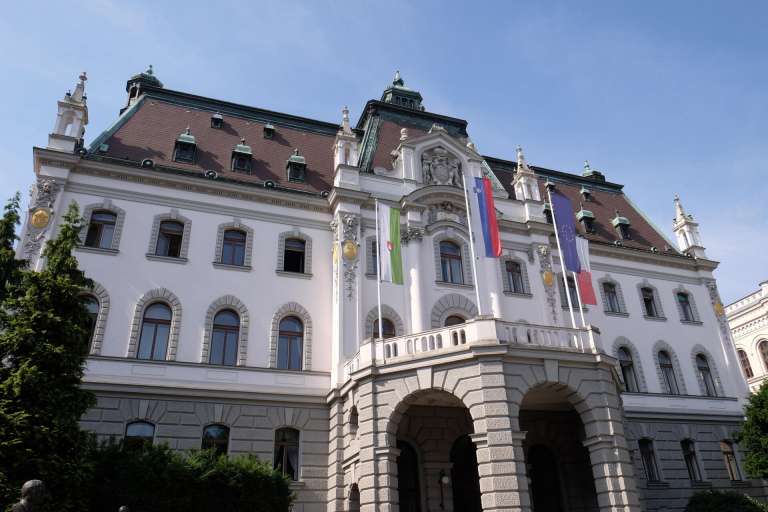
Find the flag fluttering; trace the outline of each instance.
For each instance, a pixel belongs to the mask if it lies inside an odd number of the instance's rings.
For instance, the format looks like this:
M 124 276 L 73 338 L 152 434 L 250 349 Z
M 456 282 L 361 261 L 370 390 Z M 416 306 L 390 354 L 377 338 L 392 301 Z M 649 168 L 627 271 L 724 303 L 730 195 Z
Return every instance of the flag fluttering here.
M 565 196 L 554 189 L 550 196 L 551 204 L 558 234 L 560 247 L 563 259 L 562 265 L 568 270 L 578 274 L 581 270 L 576 242 L 576 237 L 575 218 L 570 200 Z
M 579 237 L 576 240 L 578 257 L 581 271 L 576 274 L 576 279 L 580 294 L 581 302 L 583 304 L 597 305 L 596 295 L 592 283 L 591 268 L 589 258 L 589 244 L 586 239 Z
M 378 260 L 380 267 L 380 280 L 394 283 L 395 284 L 403 284 L 403 276 L 401 252 L 400 225 L 400 209 L 387 206 L 383 204 L 378 204 L 378 229 L 377 244 Z
M 493 191 L 491 182 L 487 176 L 482 178 L 473 178 L 474 185 L 473 190 L 474 193 L 470 195 L 471 208 L 475 209 L 479 219 L 484 241 L 486 257 L 496 258 L 501 256 L 502 250 L 496 213 L 493 197 Z

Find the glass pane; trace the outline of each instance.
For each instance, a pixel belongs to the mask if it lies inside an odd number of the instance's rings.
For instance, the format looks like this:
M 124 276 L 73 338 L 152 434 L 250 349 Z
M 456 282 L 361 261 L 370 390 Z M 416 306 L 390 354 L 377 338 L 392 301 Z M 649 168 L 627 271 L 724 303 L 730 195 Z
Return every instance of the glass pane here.
M 155 345 L 152 357 L 155 360 L 164 360 L 166 357 L 168 340 L 170 328 L 170 325 L 166 324 L 156 324 Z
M 243 266 L 245 262 L 245 246 L 239 245 L 234 247 L 232 258 L 232 264 L 236 265 Z
M 282 444 L 275 447 L 275 451 L 273 465 L 274 468 L 284 470 L 283 463 L 285 452 L 285 448 Z
M 126 432 L 126 437 L 142 437 L 151 439 L 154 435 L 154 427 L 151 423 L 145 422 L 134 422 L 127 425 Z
M 709 370 L 709 366 L 707 361 L 705 357 L 700 354 L 695 357 L 697 358 L 696 359 L 697 365 L 700 370 Z
M 85 245 L 89 247 L 98 247 L 99 245 L 100 234 L 102 226 L 99 224 L 92 221 L 88 229 L 85 242 Z
M 84 300 L 85 307 L 89 314 L 93 315 L 97 315 L 99 311 L 99 302 L 95 298 L 91 296 L 87 296 Z
M 227 230 L 224 235 L 224 240 L 228 242 L 241 243 L 245 243 L 246 238 L 246 234 L 244 232 L 236 230 Z
M 164 304 L 160 303 L 155 303 L 148 307 L 145 312 L 144 317 L 146 319 L 163 320 L 170 321 L 172 317 L 172 313 L 170 308 Z
M 461 324 L 462 324 L 466 321 L 463 318 L 455 315 L 450 315 L 452 316 L 447 317 L 444 323 L 446 327 L 447 326 L 451 326 Z
M 160 234 L 158 237 L 157 243 L 156 250 L 155 254 L 159 256 L 167 256 L 169 251 L 169 240 L 166 235 Z
M 224 364 L 232 366 L 236 365 L 237 345 L 238 337 L 236 332 L 232 331 L 228 332 L 226 337 L 225 352 Z
M 222 249 L 222 263 L 231 265 L 234 264 L 234 246 L 225 242 Z
M 227 427 L 220 425 L 208 425 L 204 430 L 203 435 L 203 439 L 208 439 L 220 441 L 222 440 L 227 441 L 229 434 L 229 430 Z
M 668 354 L 664 351 L 660 351 L 658 355 L 659 363 L 662 365 L 671 365 L 671 361 Z
M 305 241 L 298 239 L 287 239 L 285 242 L 285 249 L 289 251 L 304 252 L 305 248 Z
M 110 212 L 104 211 L 97 211 L 92 214 L 91 218 L 91 222 L 97 222 L 105 224 L 114 224 L 116 221 L 116 215 Z
M 289 338 L 284 336 L 280 336 L 278 340 L 277 359 L 277 369 L 288 369 L 289 343 Z
M 115 226 L 113 225 L 103 225 L 101 231 L 101 235 L 98 247 L 108 249 L 112 247 L 112 241 L 113 239 Z
M 289 446 L 285 449 L 287 450 L 286 462 L 286 466 L 284 469 L 284 473 L 289 476 L 291 480 L 296 480 L 298 475 L 298 447 L 294 446 Z
M 283 428 L 276 431 L 276 441 L 287 443 L 294 443 L 298 444 L 299 438 L 299 433 L 297 430 L 290 428 Z
M 231 310 L 224 310 L 216 314 L 214 321 L 214 325 L 218 325 L 232 327 L 239 327 L 239 318 L 237 314 Z
M 163 221 L 160 225 L 160 232 L 164 234 L 177 235 L 183 235 L 184 226 L 182 223 L 174 221 Z
M 152 346 L 154 334 L 154 324 L 150 322 L 145 322 L 142 327 L 137 356 L 140 359 L 150 359 L 152 352 Z
M 300 334 L 303 334 L 303 324 L 298 318 L 294 317 L 287 317 L 282 319 L 279 326 L 280 331 L 288 332 L 292 332 Z
M 450 269 L 451 275 L 451 282 L 457 284 L 462 284 L 463 280 L 462 265 L 461 260 L 452 259 L 450 260 L 451 270 Z
M 455 244 L 451 242 L 440 242 L 440 250 L 441 254 L 460 256 L 460 248 Z
M 632 362 L 632 359 L 630 354 L 627 349 L 622 347 L 623 348 L 620 348 L 618 352 L 619 360 L 621 361 Z
M 441 270 L 442 278 L 443 282 L 451 282 L 450 269 L 450 265 L 449 260 L 448 260 L 444 258 L 442 259 L 441 260 Z
M 218 330 L 214 330 L 212 336 L 211 343 L 210 358 L 209 360 L 211 364 L 223 364 L 225 339 L 226 335 L 224 331 Z
M 302 342 L 300 338 L 292 338 L 291 341 L 290 368 L 290 369 L 295 370 L 302 370 Z

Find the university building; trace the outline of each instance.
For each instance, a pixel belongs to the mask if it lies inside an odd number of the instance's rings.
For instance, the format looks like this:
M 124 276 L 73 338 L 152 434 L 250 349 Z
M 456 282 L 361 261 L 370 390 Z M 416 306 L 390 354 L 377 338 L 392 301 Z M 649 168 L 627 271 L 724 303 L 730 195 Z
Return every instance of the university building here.
M 758 390 L 768 375 L 768 281 L 760 283 L 759 289 L 727 306 L 725 310 L 735 344 L 742 371 L 747 381 L 750 391 L 754 392 Z
M 610 177 L 586 165 L 580 175 L 527 164 L 521 148 L 496 157 L 479 154 L 464 119 L 428 112 L 419 91 L 406 87 L 399 73 L 378 99 L 366 102 L 355 125 L 344 107 L 339 125 L 166 89 L 151 69 L 127 80 L 125 105 L 115 105 L 115 122 L 85 145 L 84 132 L 88 119 L 84 77 L 58 104 L 58 114 L 46 148 L 34 148 L 34 185 L 18 251 L 35 268 L 42 268 L 41 247 L 54 234 L 69 203 L 77 201 L 85 220 L 78 260 L 95 285 L 87 292 L 92 318 L 92 339 L 84 385 L 98 396 L 98 404 L 82 418 L 82 426 L 100 436 L 167 444 L 176 449 L 212 447 L 230 454 L 252 453 L 280 468 L 292 480 L 296 512 L 383 511 L 669 512 L 683 510 L 689 496 L 700 489 L 733 489 L 763 497 L 763 483 L 746 478 L 734 434 L 740 426 L 747 389 L 712 272 L 718 264 L 707 257 L 695 222 L 675 200 L 674 243 L 653 225 Z M 598 305 L 579 307 L 573 280 L 563 281 L 546 190 L 548 185 L 571 199 L 578 235 L 587 238 Z M 503 250 L 501 258 L 477 257 L 473 273 L 463 176 L 491 179 Z M 383 321 L 378 321 L 375 201 L 399 208 L 404 284 L 381 283 Z M 576 304 L 576 328 L 572 324 L 565 294 Z

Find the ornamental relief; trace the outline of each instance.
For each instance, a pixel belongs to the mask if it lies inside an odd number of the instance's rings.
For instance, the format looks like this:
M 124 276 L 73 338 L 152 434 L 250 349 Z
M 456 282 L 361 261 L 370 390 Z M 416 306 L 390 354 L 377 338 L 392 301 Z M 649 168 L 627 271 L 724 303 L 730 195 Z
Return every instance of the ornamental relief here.
M 465 211 L 456 206 L 452 203 L 448 202 L 443 202 L 438 204 L 434 204 L 429 206 L 427 218 L 430 225 L 440 221 L 451 221 L 466 226 L 467 224 Z
M 335 265 L 342 264 L 341 272 L 334 271 L 334 285 L 338 286 L 339 273 L 341 273 L 343 282 L 345 296 L 349 300 L 354 299 L 354 294 L 359 258 L 359 232 L 360 222 L 358 216 L 350 213 L 341 213 L 338 218 L 331 222 L 330 224 L 334 234 L 333 260 Z
M 542 280 L 544 285 L 547 303 L 551 317 L 551 325 L 557 325 L 557 308 L 554 283 L 554 274 L 552 268 L 551 250 L 549 246 L 545 245 L 538 245 L 537 251 L 539 258 Z
M 439 146 L 425 152 L 422 156 L 422 174 L 424 184 L 433 185 L 447 185 L 462 188 L 462 182 L 461 163 L 459 159 L 448 152 L 445 148 Z
M 22 252 L 25 259 L 32 260 L 38 256 L 43 246 L 53 212 L 53 206 L 62 187 L 52 177 L 39 177 L 29 190 L 30 198 L 28 220 L 28 226 L 22 244 Z

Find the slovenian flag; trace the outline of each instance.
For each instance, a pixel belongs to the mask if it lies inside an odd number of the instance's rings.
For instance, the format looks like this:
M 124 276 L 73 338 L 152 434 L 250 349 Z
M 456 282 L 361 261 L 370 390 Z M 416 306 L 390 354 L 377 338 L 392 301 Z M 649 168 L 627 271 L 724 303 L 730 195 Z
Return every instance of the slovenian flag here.
M 577 237 L 576 242 L 578 257 L 580 265 L 580 272 L 576 273 L 577 282 L 582 304 L 586 304 L 597 305 L 597 301 L 594 289 L 592 285 L 592 279 L 590 262 L 589 257 L 589 246 L 588 242 L 585 238 Z
M 487 257 L 495 258 L 501 256 L 502 249 L 493 196 L 492 184 L 488 177 L 482 178 L 474 178 L 474 185 L 471 204 L 472 203 L 471 207 L 477 210 L 471 213 L 476 214 L 475 218 L 479 218 L 485 245 L 485 253 Z
M 382 204 L 378 204 L 377 219 L 378 223 L 377 244 L 378 260 L 380 267 L 380 277 L 381 281 L 387 281 L 396 284 L 403 284 L 403 275 L 401 253 L 400 224 L 400 209 L 387 206 Z

